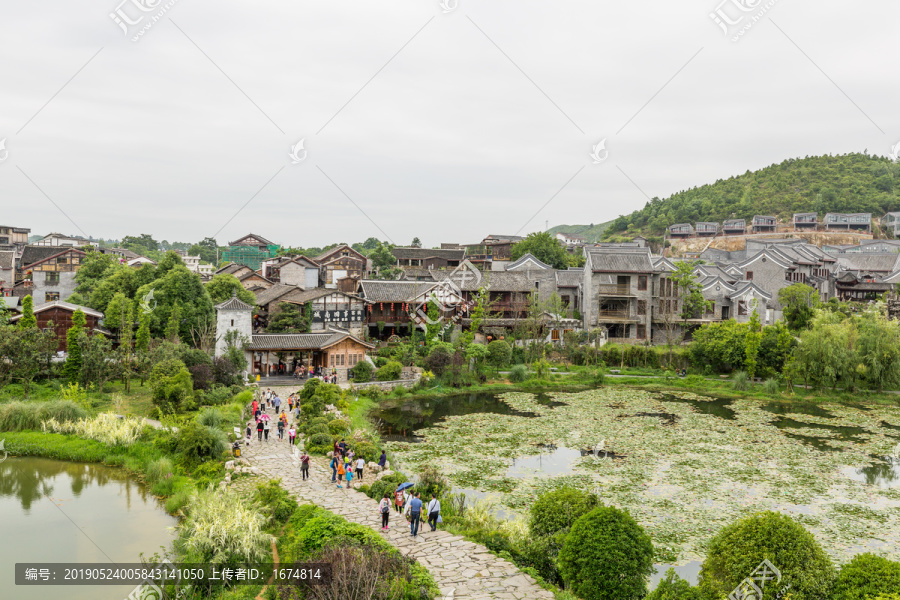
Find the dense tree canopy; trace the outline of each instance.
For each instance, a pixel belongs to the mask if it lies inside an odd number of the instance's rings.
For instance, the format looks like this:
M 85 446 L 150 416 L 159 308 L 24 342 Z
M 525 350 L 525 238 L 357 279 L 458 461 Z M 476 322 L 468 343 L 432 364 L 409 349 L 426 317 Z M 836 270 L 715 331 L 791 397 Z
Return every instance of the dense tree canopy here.
M 679 192 L 665 199 L 654 198 L 642 209 L 616 219 L 605 232 L 605 237 L 625 233 L 662 234 L 669 225 L 682 222 L 712 221 L 719 222 L 733 217 L 749 219 L 758 214 L 790 218 L 794 212 L 816 212 L 822 215 L 828 212 L 870 212 L 878 216 L 897 207 L 897 197 L 894 190 L 895 180 L 900 180 L 900 166 L 886 158 L 864 154 L 848 154 L 790 159 L 768 167 Z
M 529 253 L 539 260 L 557 269 L 567 269 L 571 261 L 570 256 L 560 242 L 548 233 L 544 232 L 530 233 L 524 240 L 512 245 L 512 260 L 516 260 Z
M 214 317 L 213 304 L 209 294 L 202 284 L 198 275 L 190 271 L 182 264 L 176 264 L 162 277 L 139 288 L 135 295 L 136 303 L 153 291 L 153 301 L 150 306 L 149 325 L 154 337 L 164 336 L 164 331 L 177 301 L 181 312 L 181 321 L 178 334 L 183 341 L 191 340 L 190 332 L 210 322 Z
M 218 304 L 232 297 L 235 292 L 240 300 L 252 306 L 256 305 L 256 299 L 254 294 L 242 286 L 240 282 L 234 275 L 226 273 L 222 273 L 212 277 L 209 282 L 205 284 L 206 289 L 209 294 L 213 304 Z

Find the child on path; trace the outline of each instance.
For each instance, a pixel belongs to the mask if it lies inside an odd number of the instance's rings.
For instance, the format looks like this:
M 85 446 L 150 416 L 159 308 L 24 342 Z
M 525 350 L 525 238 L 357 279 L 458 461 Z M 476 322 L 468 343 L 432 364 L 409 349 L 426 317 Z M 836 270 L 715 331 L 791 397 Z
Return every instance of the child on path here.
M 341 482 L 342 484 L 343 477 L 346 471 L 345 470 L 343 461 L 338 458 L 337 477 L 338 481 L 337 486 L 338 488 L 342 488 Z
M 346 469 L 345 467 L 346 475 L 347 488 L 350 489 L 352 488 L 353 470 L 349 467 L 347 467 Z
M 385 493 L 379 504 L 379 511 L 381 515 L 382 519 L 382 525 L 381 532 L 387 532 L 389 528 L 388 526 L 389 522 L 390 508 L 391 501 L 390 503 L 389 495 Z

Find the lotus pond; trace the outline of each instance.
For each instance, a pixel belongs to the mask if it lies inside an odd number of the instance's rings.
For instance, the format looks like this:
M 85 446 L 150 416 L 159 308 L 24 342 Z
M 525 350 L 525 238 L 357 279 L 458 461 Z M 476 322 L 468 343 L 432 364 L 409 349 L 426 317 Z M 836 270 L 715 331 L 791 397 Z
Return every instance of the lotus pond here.
M 660 393 L 612 386 L 589 391 L 540 395 L 518 392 L 386 401 L 375 415 L 393 457 L 408 472 L 428 463 L 439 467 L 457 488 L 474 491 L 476 497 L 490 496 L 506 514 L 525 511 L 542 492 L 567 485 L 596 491 L 606 503 L 627 509 L 652 536 L 659 562 L 693 566 L 704 557 L 707 542 L 721 527 L 753 512 L 771 510 L 787 513 L 806 526 L 836 561 L 843 563 L 859 552 L 873 551 L 900 561 L 900 406 L 816 405 L 711 398 L 683 392 Z

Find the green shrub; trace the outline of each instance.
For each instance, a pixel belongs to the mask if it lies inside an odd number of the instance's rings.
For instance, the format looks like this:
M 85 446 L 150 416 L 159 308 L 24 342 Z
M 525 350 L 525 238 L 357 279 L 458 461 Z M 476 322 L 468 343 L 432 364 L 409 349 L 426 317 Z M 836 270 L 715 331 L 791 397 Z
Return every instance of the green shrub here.
M 653 572 L 653 547 L 650 539 L 628 513 L 613 507 L 599 506 L 576 520 L 565 540 L 559 554 L 558 562 L 561 575 L 572 592 L 584 600 L 639 600 L 647 594 L 647 579 Z
M 216 485 L 225 478 L 225 468 L 223 462 L 210 460 L 199 465 L 193 470 L 192 475 L 197 489 L 202 490 L 206 489 L 212 485 Z
M 519 559 L 516 563 L 520 566 L 532 568 L 546 581 L 558 586 L 562 585 L 562 579 L 556 561 L 560 548 L 556 536 L 542 536 L 538 537 L 528 537 L 519 549 Z
M 530 514 L 529 530 L 532 536 L 538 537 L 557 534 L 561 532 L 566 533 L 581 516 L 588 513 L 601 504 L 597 495 L 571 487 L 564 487 L 544 494 L 537 499 L 532 507 Z
M 377 499 L 382 499 L 387 492 L 393 503 L 393 495 L 397 487 L 408 480 L 407 476 L 402 473 L 395 472 L 380 479 L 373 483 L 366 493 L 370 498 Z
M 190 486 L 186 485 L 177 489 L 166 499 L 165 506 L 166 511 L 171 514 L 175 514 L 188 505 L 192 495 L 192 491 Z
M 193 386 L 191 376 L 188 370 L 180 360 L 170 359 L 161 362 L 153 367 L 149 380 L 152 391 L 152 397 L 154 404 L 162 410 L 169 411 L 180 409 L 183 402 L 193 396 Z
M 357 383 L 365 383 L 371 381 L 374 370 L 374 368 L 372 364 L 366 360 L 357 363 L 354 367 L 350 369 L 349 374 L 353 381 Z
M 328 423 L 327 428 L 330 433 L 334 435 L 341 435 L 346 433 L 349 431 L 350 425 L 349 421 L 344 420 L 340 419 L 334 419 Z
M 0 431 L 10 431 L 41 430 L 42 421 L 53 419 L 61 423 L 75 421 L 88 416 L 88 412 L 73 402 L 67 401 L 33 402 L 15 401 L 0 405 Z
M 858 554 L 848 563 L 842 566 L 838 574 L 832 593 L 831 600 L 865 600 L 876 597 L 880 594 L 886 594 L 900 590 L 900 562 L 892 561 L 870 553 Z
M 226 425 L 225 418 L 223 412 L 217 408 L 206 408 L 201 410 L 196 417 L 197 422 L 204 426 L 223 430 Z
M 828 597 L 834 576 L 834 568 L 828 556 L 805 528 L 787 516 L 769 511 L 755 514 L 725 527 L 709 541 L 706 559 L 701 568 L 699 586 L 705 595 L 712 597 L 729 593 L 745 578 L 749 576 L 765 558 L 783 573 L 782 586 L 790 585 L 794 600 L 811 600 Z
M 224 433 L 220 431 L 202 425 L 194 421 L 190 421 L 181 427 L 177 435 L 178 439 L 176 449 L 182 456 L 186 464 L 193 465 L 212 459 L 219 459 L 228 448 L 228 444 Z
M 362 457 L 368 462 L 376 462 L 380 456 L 380 453 L 376 446 L 369 442 L 356 442 L 353 447 L 353 450 L 358 457 Z
M 281 479 L 274 479 L 257 485 L 254 497 L 262 506 L 264 511 L 268 514 L 272 524 L 282 524 L 289 519 L 298 506 L 296 502 L 290 495 L 281 485 Z
M 378 381 L 394 381 L 400 379 L 402 372 L 402 364 L 396 361 L 389 361 L 388 363 L 378 369 L 375 373 L 375 379 Z
M 329 446 L 329 451 L 333 446 L 333 439 L 331 435 L 326 433 L 316 433 L 310 437 L 309 442 L 311 445 L 320 446 Z
M 669 569 L 666 573 L 664 578 L 660 581 L 656 589 L 646 596 L 644 600 L 704 600 L 702 595 L 699 589 L 691 586 L 689 582 L 682 579 L 676 574 L 674 569 Z
M 498 369 L 508 366 L 512 357 L 512 349 L 508 342 L 501 340 L 493 340 L 487 344 L 488 353 L 487 362 L 496 369 Z
M 326 435 L 331 440 L 332 434 L 330 428 L 324 424 L 319 424 L 308 428 L 306 432 L 307 436 L 313 436 L 319 434 Z
M 320 396 L 314 396 L 314 397 L 305 401 L 301 405 L 301 412 L 305 418 L 311 420 L 322 416 L 325 408 L 326 403 Z
M 199 394 L 200 403 L 209 406 L 217 406 L 227 403 L 232 396 L 230 388 L 226 387 L 216 386 Z
M 513 383 L 521 383 L 525 381 L 528 377 L 528 371 L 526 366 L 521 364 L 513 366 L 508 376 L 509 381 Z
M 749 389 L 750 385 L 749 379 L 747 373 L 743 371 L 735 371 L 732 376 L 732 385 L 734 390 L 739 391 L 745 391 Z
M 431 499 L 431 494 L 435 493 L 439 498 L 443 496 L 451 490 L 450 484 L 437 468 L 429 465 L 422 467 L 418 474 L 418 480 L 416 484 L 416 490 L 422 494 L 422 499 L 426 502 Z
M 175 488 L 175 476 L 170 472 L 153 482 L 151 486 L 151 492 L 154 496 L 163 497 L 171 496 Z

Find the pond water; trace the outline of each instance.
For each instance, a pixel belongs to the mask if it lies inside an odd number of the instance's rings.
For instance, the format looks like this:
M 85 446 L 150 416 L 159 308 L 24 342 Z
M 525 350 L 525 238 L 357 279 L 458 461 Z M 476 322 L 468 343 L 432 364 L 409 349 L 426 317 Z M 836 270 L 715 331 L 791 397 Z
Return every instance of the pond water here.
M 0 523 L 0 562 L 5 574 L 0 580 L 0 597 L 19 600 L 43 600 L 49 598 L 65 598 L 69 600 L 123 600 L 135 586 L 15 586 L 12 571 L 15 562 L 139 563 L 142 552 L 148 557 L 171 543 L 176 519 L 166 514 L 149 491 L 121 470 L 97 464 L 76 463 L 39 458 L 9 458 L 0 463 Z
M 448 417 L 475 414 L 496 414 L 529 417 L 537 417 L 535 413 L 515 410 L 495 393 L 469 393 L 417 399 L 413 397 L 383 401 L 373 416 L 382 438 L 386 441 L 400 441 L 411 442 L 420 441 L 414 431 L 433 426 Z M 545 395 L 537 401 L 552 407 L 552 400 Z

